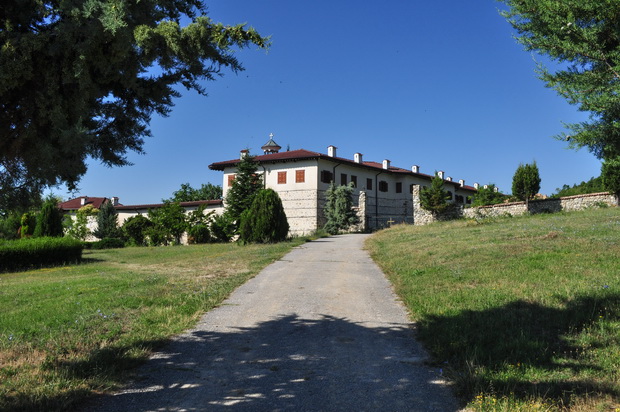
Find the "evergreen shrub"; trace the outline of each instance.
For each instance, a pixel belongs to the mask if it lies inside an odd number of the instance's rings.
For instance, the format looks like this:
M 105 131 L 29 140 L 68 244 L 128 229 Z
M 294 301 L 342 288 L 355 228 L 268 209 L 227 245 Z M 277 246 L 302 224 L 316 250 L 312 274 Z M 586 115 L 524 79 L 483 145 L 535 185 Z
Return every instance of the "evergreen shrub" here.
M 324 209 L 324 213 L 327 221 L 323 229 L 333 235 L 348 230 L 351 226 L 359 223 L 359 219 L 353 207 L 353 193 L 354 189 L 351 184 L 347 185 L 336 186 L 332 183 L 329 187 L 326 194 L 326 204 Z
M 270 243 L 282 241 L 286 239 L 289 231 L 289 226 L 280 197 L 273 189 L 261 189 L 256 194 L 250 208 L 244 211 L 241 215 L 239 231 L 239 240 L 248 243 Z
M 35 237 L 59 237 L 63 236 L 62 214 L 58 207 L 58 200 L 50 196 L 44 203 L 41 210 L 36 219 L 36 224 L 33 235 Z
M 96 242 L 91 242 L 90 248 L 93 249 L 105 249 L 118 248 L 122 248 L 125 246 L 125 242 L 121 239 L 117 238 L 105 238 L 101 240 Z
M 82 256 L 83 246 L 82 242 L 68 237 L 59 238 L 57 237 L 42 237 L 0 242 L 0 271 L 20 270 L 35 267 L 54 265 L 58 265 L 80 261 Z
M 100 239 L 109 238 L 117 238 L 121 236 L 121 232 L 118 226 L 117 215 L 118 215 L 114 207 L 111 202 L 105 202 L 102 206 L 97 216 L 97 228 L 93 231 L 93 235 Z

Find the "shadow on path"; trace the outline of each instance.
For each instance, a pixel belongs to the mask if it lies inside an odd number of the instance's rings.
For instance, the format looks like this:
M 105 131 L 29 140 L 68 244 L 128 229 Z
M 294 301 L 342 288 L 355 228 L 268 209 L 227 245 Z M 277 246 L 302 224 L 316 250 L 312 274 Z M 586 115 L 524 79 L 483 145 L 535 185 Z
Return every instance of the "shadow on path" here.
M 409 326 L 397 324 L 385 325 L 352 323 L 344 319 L 323 315 L 316 319 L 302 319 L 295 315 L 286 315 L 247 328 L 191 331 L 176 339 L 162 352 L 158 353 L 138 372 L 140 376 L 131 387 L 117 394 L 94 399 L 84 410 L 110 411 L 127 410 L 137 411 L 158 410 L 331 410 L 441 411 L 446 412 L 459 410 L 436 370 L 426 365 Z M 75 370 L 77 365 L 66 365 Z

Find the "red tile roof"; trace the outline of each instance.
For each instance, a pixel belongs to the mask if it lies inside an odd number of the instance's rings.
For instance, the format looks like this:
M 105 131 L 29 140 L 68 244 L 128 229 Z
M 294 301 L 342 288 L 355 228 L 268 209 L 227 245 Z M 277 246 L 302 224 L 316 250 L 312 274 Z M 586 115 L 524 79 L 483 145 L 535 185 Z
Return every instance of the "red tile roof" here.
M 67 210 L 65 211 L 73 210 L 77 210 L 86 205 L 91 205 L 96 208 L 100 209 L 104 202 L 109 201 L 109 199 L 105 197 L 95 197 L 82 196 L 63 202 L 59 203 L 58 206 L 61 210 Z M 82 203 L 82 199 L 86 199 L 83 205 Z
M 358 163 L 353 160 L 339 157 L 332 157 L 325 154 L 310 151 L 303 149 L 289 151 L 255 156 L 254 160 L 259 163 L 279 163 L 298 160 L 315 159 L 323 159 L 353 165 L 358 167 L 362 167 L 385 170 L 382 163 L 370 161 L 365 161 L 362 163 Z M 209 165 L 209 169 L 222 171 L 227 167 L 235 167 L 240 161 L 240 159 L 229 160 L 213 163 Z M 432 175 L 420 173 L 416 173 L 406 169 L 390 166 L 388 172 L 413 175 L 427 179 L 433 179 Z M 465 190 L 473 191 L 477 191 L 474 187 L 465 185 L 461 187 L 458 181 L 452 181 L 444 180 L 445 183 L 450 183 Z

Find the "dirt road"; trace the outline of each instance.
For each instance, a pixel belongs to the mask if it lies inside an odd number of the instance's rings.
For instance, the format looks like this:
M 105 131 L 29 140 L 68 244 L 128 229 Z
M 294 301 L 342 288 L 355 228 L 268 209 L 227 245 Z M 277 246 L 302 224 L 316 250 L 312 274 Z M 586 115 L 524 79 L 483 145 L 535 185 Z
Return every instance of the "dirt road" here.
M 319 240 L 303 245 L 267 268 L 239 289 L 220 307 L 206 314 L 196 327 L 175 339 L 164 351 L 156 354 L 139 372 L 140 378 L 124 391 L 100 399 L 88 410 L 111 411 L 232 411 L 236 410 L 361 411 L 458 411 L 458 404 L 442 381 L 440 371 L 424 364 L 426 356 L 415 340 L 404 308 L 397 300 L 383 274 L 362 248 L 366 235 L 344 235 Z

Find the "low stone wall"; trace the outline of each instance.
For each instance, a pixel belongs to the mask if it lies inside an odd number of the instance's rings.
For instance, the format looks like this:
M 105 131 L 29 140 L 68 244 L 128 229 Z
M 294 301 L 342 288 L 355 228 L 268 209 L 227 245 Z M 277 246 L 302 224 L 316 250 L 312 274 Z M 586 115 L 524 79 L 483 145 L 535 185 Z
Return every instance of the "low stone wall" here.
M 606 192 L 571 196 L 565 197 L 530 201 L 528 205 L 524 202 L 505 203 L 494 205 L 466 208 L 458 205 L 449 215 L 435 216 L 422 208 L 420 204 L 420 186 L 414 186 L 413 191 L 413 215 L 414 225 L 425 225 L 440 220 L 447 220 L 461 217 L 470 218 L 512 216 L 516 216 L 526 214 L 550 213 L 562 211 L 570 211 L 581 210 L 601 205 L 615 206 L 619 206 L 619 200 L 617 196 Z
M 507 216 L 508 215 L 513 216 L 522 215 L 528 213 L 534 214 L 541 213 L 550 213 L 562 211 L 570 211 L 581 210 L 599 205 L 618 206 L 618 199 L 615 195 L 604 192 L 548 199 L 531 201 L 527 204 L 523 202 L 506 203 L 502 204 L 468 208 L 463 210 L 463 216 L 467 218 Z

